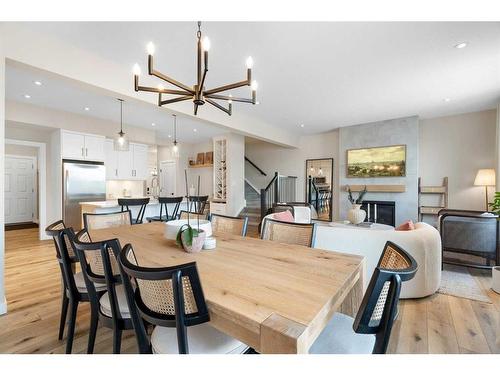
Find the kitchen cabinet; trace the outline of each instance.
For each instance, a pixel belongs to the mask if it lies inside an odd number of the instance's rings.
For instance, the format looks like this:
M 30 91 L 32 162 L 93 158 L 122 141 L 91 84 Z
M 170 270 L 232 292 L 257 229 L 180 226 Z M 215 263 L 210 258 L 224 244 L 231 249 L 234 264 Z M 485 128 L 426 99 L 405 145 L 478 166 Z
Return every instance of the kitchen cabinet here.
M 105 153 L 105 157 L 106 175 L 108 180 L 146 180 L 148 175 L 148 146 L 143 144 L 130 143 L 129 151 L 115 151 L 114 148 L 113 140 L 106 140 Z
M 103 161 L 105 157 L 104 152 L 105 137 L 101 136 L 75 132 L 67 131 L 61 131 L 61 138 L 62 158 L 65 159 L 79 160 L 98 161 Z

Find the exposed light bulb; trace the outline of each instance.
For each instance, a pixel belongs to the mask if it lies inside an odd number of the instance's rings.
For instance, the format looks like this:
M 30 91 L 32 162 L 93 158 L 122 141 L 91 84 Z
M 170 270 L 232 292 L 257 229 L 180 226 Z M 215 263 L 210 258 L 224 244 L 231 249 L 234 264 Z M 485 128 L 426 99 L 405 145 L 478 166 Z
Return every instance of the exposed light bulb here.
M 254 61 L 252 57 L 250 55 L 246 60 L 246 65 L 247 69 L 252 69 L 254 64 Z
M 157 90 L 164 90 L 164 86 L 162 84 L 158 84 L 157 88 L 159 89 Z
M 251 87 L 252 91 L 257 91 L 258 87 L 258 83 L 255 79 L 253 82 L 252 80 Z
M 232 99 L 229 99 L 228 102 L 228 104 L 232 104 Z M 229 97 L 232 98 L 232 96 L 230 93 Z
M 172 149 L 174 153 L 177 153 L 178 151 L 178 146 L 176 145 L 174 145 Z
M 124 143 L 124 137 L 121 135 L 118 139 L 118 143 L 121 145 L 125 144 Z
M 141 70 L 140 66 L 136 63 L 137 64 L 134 64 L 133 69 L 133 73 L 136 77 L 137 76 L 141 75 Z
M 148 55 L 154 55 L 155 51 L 155 45 L 151 42 L 149 42 L 146 47 Z
M 205 36 L 202 41 L 202 46 L 203 50 L 208 52 L 209 51 L 211 46 L 210 39 L 206 36 Z

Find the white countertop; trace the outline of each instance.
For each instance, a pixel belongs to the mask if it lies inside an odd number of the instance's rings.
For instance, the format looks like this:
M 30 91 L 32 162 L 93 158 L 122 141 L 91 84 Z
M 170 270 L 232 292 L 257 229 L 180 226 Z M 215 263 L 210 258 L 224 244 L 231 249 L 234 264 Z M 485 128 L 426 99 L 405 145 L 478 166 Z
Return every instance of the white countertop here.
M 113 200 L 98 201 L 88 202 L 81 202 L 78 204 L 83 205 L 91 206 L 97 208 L 110 208 L 119 207 L 117 198 Z M 159 204 L 158 200 L 156 199 L 151 198 L 148 204 L 149 205 L 155 205 Z M 128 198 L 131 199 L 138 199 L 141 197 L 135 197 L 133 198 Z

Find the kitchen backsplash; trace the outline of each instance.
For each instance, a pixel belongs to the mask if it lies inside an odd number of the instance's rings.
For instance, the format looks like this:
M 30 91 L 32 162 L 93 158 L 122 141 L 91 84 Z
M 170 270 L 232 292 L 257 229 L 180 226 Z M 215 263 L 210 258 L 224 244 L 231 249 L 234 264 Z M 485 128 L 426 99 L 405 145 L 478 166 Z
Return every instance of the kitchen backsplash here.
M 127 196 L 134 197 L 141 197 L 146 195 L 145 186 L 145 181 L 112 180 L 106 182 L 106 193 L 107 199 L 115 199 Z

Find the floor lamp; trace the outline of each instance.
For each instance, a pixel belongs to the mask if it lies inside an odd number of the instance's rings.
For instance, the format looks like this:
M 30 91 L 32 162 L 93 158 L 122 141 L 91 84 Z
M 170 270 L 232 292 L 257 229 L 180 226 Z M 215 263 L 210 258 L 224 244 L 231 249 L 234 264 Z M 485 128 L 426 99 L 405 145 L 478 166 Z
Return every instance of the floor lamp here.
M 488 186 L 494 186 L 496 185 L 495 178 L 495 170 L 493 169 L 479 169 L 476 176 L 474 183 L 475 186 L 484 186 L 485 188 L 485 210 L 488 211 Z

